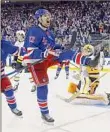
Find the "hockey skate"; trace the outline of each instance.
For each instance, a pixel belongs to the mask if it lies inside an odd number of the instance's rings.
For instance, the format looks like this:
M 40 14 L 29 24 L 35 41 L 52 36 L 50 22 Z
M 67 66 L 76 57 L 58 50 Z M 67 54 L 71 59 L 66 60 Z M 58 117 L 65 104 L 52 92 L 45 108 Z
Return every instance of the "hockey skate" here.
M 14 84 L 13 90 L 14 92 L 18 90 L 19 83 L 15 85 Z
M 11 108 L 12 114 L 13 112 L 16 116 L 21 117 L 22 117 L 22 111 L 21 111 L 16 108 L 12 109 Z
M 31 92 L 35 92 L 36 90 L 36 86 L 32 86 Z
M 108 105 L 110 105 L 110 93 L 106 93 L 108 101 Z
M 55 79 L 59 78 L 58 77 L 57 74 L 54 78 Z
M 66 75 L 66 79 L 69 79 L 69 77 L 70 76 Z
M 48 124 L 53 125 L 54 121 L 55 120 L 51 117 L 50 116 L 49 114 L 42 114 L 41 118 L 43 119 L 46 124 Z

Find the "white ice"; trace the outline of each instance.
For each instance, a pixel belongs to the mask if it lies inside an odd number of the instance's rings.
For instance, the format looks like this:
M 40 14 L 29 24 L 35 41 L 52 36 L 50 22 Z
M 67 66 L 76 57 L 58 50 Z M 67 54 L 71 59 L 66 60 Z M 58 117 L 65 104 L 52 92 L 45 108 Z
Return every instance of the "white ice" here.
M 50 113 L 51 115 L 55 120 L 54 126 L 48 125 L 43 123 L 41 117 L 36 99 L 36 93 L 32 93 L 30 92 L 31 88 L 31 85 L 28 78 L 28 73 L 22 74 L 21 76 L 19 88 L 17 92 L 15 94 L 19 109 L 22 110 L 23 114 L 23 118 L 19 118 L 12 114 L 6 103 L 4 95 L 2 95 L 2 132 L 110 132 L 110 108 L 109 106 L 97 105 L 83 105 L 71 103 L 70 104 L 63 101 L 59 99 L 56 95 L 58 94 L 65 97 L 70 97 L 70 93 L 69 95 L 67 91 L 67 86 L 69 81 L 65 79 L 65 72 L 61 70 L 61 73 L 58 79 L 54 81 L 55 71 L 56 70 L 48 70 L 50 82 L 49 87 L 49 94 L 48 98 Z M 99 92 L 103 93 L 104 92 L 110 92 L 110 71 L 107 75 L 102 78 L 101 79 L 99 88 Z M 7 72 L 10 72 L 10 69 L 8 68 Z

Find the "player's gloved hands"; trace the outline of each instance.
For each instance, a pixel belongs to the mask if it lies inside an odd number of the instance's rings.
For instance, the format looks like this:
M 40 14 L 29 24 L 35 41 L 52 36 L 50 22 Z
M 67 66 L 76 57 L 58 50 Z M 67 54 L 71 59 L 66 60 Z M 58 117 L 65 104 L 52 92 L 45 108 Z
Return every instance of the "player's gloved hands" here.
M 91 67 L 95 67 L 98 66 L 100 57 L 100 52 L 98 52 L 94 58 L 95 59 L 90 59 L 87 64 L 87 65 Z
M 11 65 L 14 70 L 16 66 L 16 62 L 14 60 Z
M 23 68 L 22 64 L 19 62 L 17 62 L 15 68 L 17 70 L 19 70 Z
M 47 57 L 49 53 L 49 50 L 51 49 L 47 49 L 42 53 L 44 58 L 48 58 Z
M 56 44 L 53 48 L 53 50 L 58 50 L 56 49 L 64 50 L 64 47 L 62 45 Z
M 22 69 L 23 67 L 22 62 L 23 58 L 19 56 L 16 63 L 15 69 L 18 70 Z
M 54 56 L 59 57 L 60 53 L 62 52 L 61 49 L 58 49 L 54 50 L 50 50 L 48 53 Z
M 50 50 L 52 49 L 46 49 L 43 53 L 43 57 L 46 58 L 47 58 L 47 57 L 49 54 L 57 57 L 60 55 L 61 51 L 60 49 Z

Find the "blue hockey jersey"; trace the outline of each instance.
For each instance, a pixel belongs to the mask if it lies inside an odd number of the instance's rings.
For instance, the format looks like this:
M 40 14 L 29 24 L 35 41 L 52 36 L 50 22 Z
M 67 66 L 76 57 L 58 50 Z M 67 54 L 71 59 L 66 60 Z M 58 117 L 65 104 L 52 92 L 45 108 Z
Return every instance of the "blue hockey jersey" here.
M 30 62 L 30 63 L 43 58 L 43 54 L 44 52 L 47 48 L 51 48 L 52 49 L 55 45 L 55 38 L 51 31 L 48 29 L 45 31 L 39 27 L 38 26 L 34 26 L 30 28 L 29 29 L 27 32 L 25 40 L 24 46 L 27 50 L 27 54 L 24 57 L 25 62 Z
M 19 49 L 19 47 L 12 45 L 10 41 L 2 40 L 1 41 L 1 60 L 4 64 L 6 61 L 6 59 L 9 53 L 10 54 L 16 55 L 18 53 Z
M 25 51 L 23 47 L 21 48 L 18 47 L 13 45 L 10 41 L 2 40 L 1 41 L 1 73 L 3 77 L 4 73 L 4 68 L 6 63 L 6 59 L 9 54 L 16 55 L 21 54 L 19 55 L 24 55 L 25 53 Z
M 30 28 L 29 29 L 27 32 L 25 40 L 24 46 L 27 50 L 27 52 L 24 56 L 24 63 L 33 63 L 39 60 L 41 60 L 44 58 L 44 54 L 43 56 L 45 50 L 49 48 L 50 49 L 55 49 L 55 48 L 57 44 L 55 44 L 55 38 L 51 31 L 47 29 L 46 31 L 41 28 L 42 27 L 36 26 L 34 26 Z M 87 64 L 85 63 L 89 60 L 86 57 L 81 55 L 82 54 L 74 50 L 69 50 L 65 52 L 64 51 L 61 53 L 59 57 L 57 57 L 58 61 L 61 62 L 64 60 L 71 60 L 78 64 Z
M 17 47 L 13 45 L 12 45 L 10 41 L 2 40 L 1 41 L 1 77 L 5 75 L 4 70 L 5 65 L 7 56 L 10 54 L 16 55 L 16 53 L 17 55 L 19 51 L 19 47 Z

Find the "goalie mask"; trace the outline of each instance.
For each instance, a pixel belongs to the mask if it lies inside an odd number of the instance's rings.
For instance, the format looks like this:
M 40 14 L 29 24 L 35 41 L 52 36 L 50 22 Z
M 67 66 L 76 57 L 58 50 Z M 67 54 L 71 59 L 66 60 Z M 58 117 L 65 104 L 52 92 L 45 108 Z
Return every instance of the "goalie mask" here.
M 16 32 L 17 41 L 22 42 L 24 41 L 25 37 L 25 32 L 22 30 L 20 30 Z
M 83 54 L 87 56 L 90 56 L 94 54 L 94 47 L 92 45 L 88 44 L 84 46 L 82 50 Z
M 38 21 L 39 24 L 45 28 L 48 28 L 50 25 L 51 19 L 51 15 L 49 11 L 45 9 L 40 9 L 35 12 L 35 17 Z

